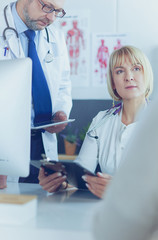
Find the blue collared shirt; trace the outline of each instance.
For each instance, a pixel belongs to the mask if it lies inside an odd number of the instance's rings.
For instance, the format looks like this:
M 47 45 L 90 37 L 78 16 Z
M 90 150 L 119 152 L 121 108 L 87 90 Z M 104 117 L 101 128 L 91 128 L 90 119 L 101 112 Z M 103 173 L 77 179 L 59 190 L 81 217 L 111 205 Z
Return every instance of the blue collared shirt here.
M 11 7 L 13 17 L 16 30 L 17 30 L 20 40 L 24 53 L 25 57 L 29 56 L 28 55 L 28 38 L 26 36 L 24 32 L 27 30 L 28 30 L 28 28 L 24 22 L 22 20 L 18 14 L 16 8 L 16 2 L 14 2 Z M 39 39 L 40 31 L 35 31 L 36 34 L 35 39 L 36 48 L 38 48 Z M 33 108 L 32 106 L 31 115 L 31 123 L 33 126 L 34 112 Z

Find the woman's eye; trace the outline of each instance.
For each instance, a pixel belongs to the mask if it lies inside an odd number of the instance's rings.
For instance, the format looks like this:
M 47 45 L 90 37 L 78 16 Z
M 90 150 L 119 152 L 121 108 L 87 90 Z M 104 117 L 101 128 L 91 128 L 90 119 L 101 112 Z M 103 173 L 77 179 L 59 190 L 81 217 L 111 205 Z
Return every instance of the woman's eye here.
M 140 67 L 136 67 L 135 66 L 134 71 L 140 71 L 142 69 Z
M 124 71 L 123 70 L 120 70 L 116 71 L 116 74 L 120 74 Z

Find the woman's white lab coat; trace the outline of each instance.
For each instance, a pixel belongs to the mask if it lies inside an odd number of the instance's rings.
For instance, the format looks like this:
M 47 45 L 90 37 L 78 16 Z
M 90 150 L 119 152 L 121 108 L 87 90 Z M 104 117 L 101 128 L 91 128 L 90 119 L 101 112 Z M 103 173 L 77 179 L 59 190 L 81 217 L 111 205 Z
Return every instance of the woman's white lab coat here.
M 127 126 L 123 124 L 121 120 L 122 112 L 115 114 L 109 114 L 107 109 L 107 111 L 103 111 L 99 112 L 92 122 L 89 128 L 89 132 L 86 136 L 78 157 L 75 161 L 79 163 L 86 168 L 93 172 L 94 172 L 96 168 L 98 163 L 99 163 L 102 172 L 111 175 L 113 175 L 118 168 L 121 162 L 122 158 L 122 154 L 131 137 L 132 132 L 135 128 L 136 122 L 132 123 Z M 115 111 L 115 107 L 113 111 Z
M 49 43 L 47 42 L 47 38 L 45 30 L 41 30 L 40 34 L 38 48 L 38 53 L 47 81 L 49 87 L 52 100 L 52 112 L 54 113 L 58 111 L 64 111 L 68 117 L 72 106 L 71 95 L 71 84 L 69 76 L 70 71 L 69 62 L 68 58 L 66 45 L 63 33 L 58 30 L 52 25 L 48 27 L 49 37 Z M 10 30 L 6 31 L 7 40 L 5 41 L 3 37 L 3 32 L 6 27 L 6 23 L 4 19 L 4 15 L 1 11 L 0 20 L 1 18 L 0 31 L 0 60 L 8 59 L 21 58 L 25 57 L 21 44 L 16 35 L 14 31 Z M 53 159 L 57 159 L 57 145 L 56 134 L 51 134 L 45 131 L 42 135 L 44 146 L 47 157 Z M 12 16 L 10 4 L 7 9 L 7 19 L 11 27 L 15 28 L 14 22 Z M 54 58 L 51 63 L 45 63 L 45 57 L 50 49 L 53 54 Z M 7 52 L 5 57 L 4 54 L 4 47 L 8 47 Z

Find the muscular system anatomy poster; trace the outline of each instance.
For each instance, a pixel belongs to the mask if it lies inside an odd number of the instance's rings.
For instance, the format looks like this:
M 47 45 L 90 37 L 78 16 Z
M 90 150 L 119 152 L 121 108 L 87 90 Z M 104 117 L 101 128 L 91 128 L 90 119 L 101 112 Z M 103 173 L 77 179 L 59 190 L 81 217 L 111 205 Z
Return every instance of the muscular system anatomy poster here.
M 85 10 L 86 11 L 79 11 L 75 10 L 72 12 L 67 12 L 66 16 L 59 21 L 59 25 L 65 33 L 65 37 L 69 56 L 71 73 L 72 86 L 75 87 L 85 87 L 89 85 L 89 67 L 90 61 L 89 57 L 90 55 L 89 50 L 90 52 L 89 45 L 90 32 L 89 25 L 89 19 L 90 15 L 89 11 Z
M 100 86 L 104 86 L 106 83 L 107 73 L 109 57 L 113 50 L 117 49 L 126 44 L 127 37 L 126 34 L 115 34 L 98 33 L 94 34 L 93 33 L 92 44 L 92 50 L 93 48 L 92 55 L 92 85 L 95 86 L 99 87 Z

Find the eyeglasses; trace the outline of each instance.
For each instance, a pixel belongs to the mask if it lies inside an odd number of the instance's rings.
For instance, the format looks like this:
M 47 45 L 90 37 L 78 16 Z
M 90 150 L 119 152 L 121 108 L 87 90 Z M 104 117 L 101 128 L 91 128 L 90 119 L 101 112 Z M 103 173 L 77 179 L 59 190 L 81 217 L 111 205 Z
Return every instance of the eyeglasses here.
M 50 5 L 45 4 L 40 0 L 38 0 L 39 2 L 42 6 L 42 10 L 46 13 L 50 13 L 55 12 L 55 16 L 61 18 L 67 13 L 63 10 L 65 9 L 59 8 L 60 9 L 55 9 L 53 5 L 49 6 Z

